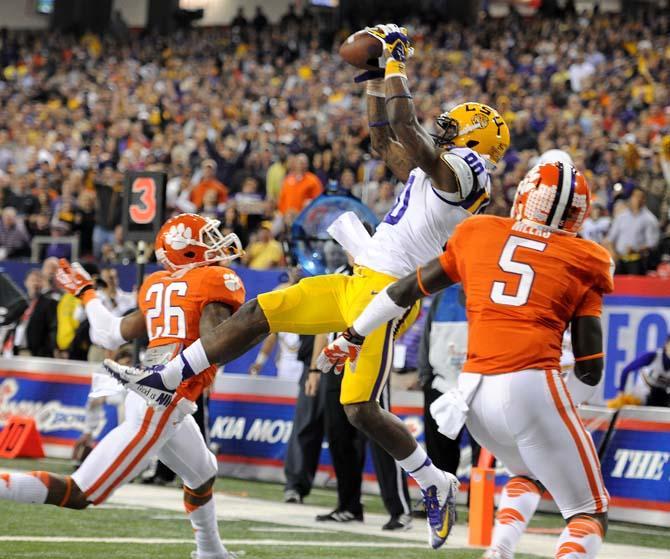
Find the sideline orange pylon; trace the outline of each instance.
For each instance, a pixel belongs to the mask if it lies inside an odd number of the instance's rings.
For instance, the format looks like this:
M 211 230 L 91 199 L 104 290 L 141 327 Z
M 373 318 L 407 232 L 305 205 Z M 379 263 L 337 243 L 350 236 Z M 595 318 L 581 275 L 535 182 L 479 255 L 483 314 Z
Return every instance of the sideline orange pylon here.
M 486 547 L 490 545 L 492 536 L 494 511 L 495 471 L 492 467 L 495 457 L 487 450 L 482 447 L 477 467 L 471 469 L 470 489 L 468 545 Z

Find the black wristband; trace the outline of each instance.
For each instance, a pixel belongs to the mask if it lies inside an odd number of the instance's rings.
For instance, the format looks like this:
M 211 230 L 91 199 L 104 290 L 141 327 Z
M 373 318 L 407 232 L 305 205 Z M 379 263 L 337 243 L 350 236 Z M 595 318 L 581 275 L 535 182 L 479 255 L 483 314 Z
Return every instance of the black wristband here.
M 394 95 L 386 99 L 385 102 L 387 103 L 392 100 L 400 98 L 413 99 L 412 95 L 408 94 L 401 94 L 397 95 Z
M 321 373 L 321 370 L 316 368 L 310 368 L 308 372 L 311 373 Z
M 351 343 L 359 346 L 363 344 L 365 340 L 365 337 L 358 334 L 350 327 L 341 334 L 345 339 Z

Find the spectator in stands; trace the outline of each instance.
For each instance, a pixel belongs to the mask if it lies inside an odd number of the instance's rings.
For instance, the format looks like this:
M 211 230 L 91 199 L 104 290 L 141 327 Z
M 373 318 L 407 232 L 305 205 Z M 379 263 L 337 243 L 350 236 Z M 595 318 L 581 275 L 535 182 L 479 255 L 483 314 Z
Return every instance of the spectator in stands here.
M 252 24 L 258 34 L 266 28 L 268 24 L 268 20 L 261 6 L 259 4 L 256 8 L 256 12 Z
M 660 229 L 658 221 L 645 205 L 645 192 L 636 187 L 632 192 L 625 208 L 613 219 L 611 228 L 607 237 L 607 246 L 616 262 L 616 273 L 622 274 L 645 275 L 648 269 L 648 258 L 651 250 L 655 249 L 659 241 Z
M 591 206 L 590 213 L 584 221 L 580 233 L 581 237 L 595 242 L 601 244 L 605 241 L 611 224 L 611 218 L 605 214 L 605 208 L 599 201 L 594 201 Z
M 248 227 L 242 224 L 237 207 L 233 204 L 229 204 L 225 212 L 221 221 L 221 225 L 222 233 L 225 235 L 232 233 L 236 234 L 240 240 L 242 246 L 246 246 L 249 240 L 249 231 Z
M 7 258 L 25 257 L 30 255 L 30 238 L 26 229 L 23 219 L 17 216 L 17 210 L 13 207 L 9 206 L 4 208 L 0 215 L 0 260 Z
M 74 229 L 81 235 L 76 218 L 82 193 L 96 189 L 94 253 L 98 258 L 120 220 L 122 175 L 130 169 L 150 169 L 169 173 L 168 206 L 172 212 L 184 191 L 182 211 L 196 211 L 188 196 L 191 183 L 200 183 L 200 164 L 208 158 L 216 162 L 216 177 L 234 196 L 249 175 L 260 179 L 258 193 L 273 201 L 256 220 L 273 219 L 290 154 L 306 153 L 323 186 L 350 167 L 358 180 L 376 182 L 376 188 L 363 187 L 360 197 L 381 216 L 392 206 L 396 193 L 383 200 L 375 193 L 384 178 L 377 157 L 362 158 L 370 150 L 363 87 L 354 86 L 339 59 L 328 52 L 344 37 L 321 32 L 309 12 L 287 14 L 283 24 L 270 29 L 261 9 L 252 23 L 241 28 L 199 29 L 153 42 L 139 35 L 108 35 L 94 42 L 42 33 L 38 42 L 31 33 L 16 32 L 0 44 L 0 69 L 3 73 L 0 122 L 0 193 L 2 207 L 20 205 L 29 235 L 45 234 L 43 213 L 57 214 L 64 203 L 75 216 Z M 665 226 L 670 188 L 670 141 L 663 143 L 668 133 L 668 63 L 664 54 L 670 47 L 670 25 L 666 14 L 652 10 L 647 16 L 600 14 L 588 19 L 563 19 L 563 34 L 546 35 L 547 20 L 541 17 L 498 19 L 484 16 L 472 30 L 453 22 L 415 20 L 412 33 L 423 45 L 415 54 L 415 79 L 422 89 L 416 115 L 421 122 L 433 123 L 436 111 L 473 98 L 497 107 L 513 129 L 513 147 L 493 175 L 491 213 L 508 215 L 510 201 L 503 186 L 517 184 L 516 175 L 526 160 L 555 145 L 567 150 L 584 173 L 593 172 L 594 196 L 611 210 L 614 184 L 637 184 L 647 191 L 649 208 Z M 310 193 L 285 215 L 290 220 L 315 193 Z M 516 40 L 499 39 L 501 28 Z M 49 53 L 41 52 L 48 40 Z M 78 71 L 82 63 L 91 70 Z M 243 211 L 239 220 L 247 227 Z
M 17 325 L 13 337 L 13 350 L 15 354 L 25 354 L 40 357 L 53 357 L 56 346 L 56 337 L 57 325 L 56 308 L 58 304 L 58 295 L 50 289 L 42 271 L 32 268 L 27 274 L 24 284 L 29 298 L 29 305 Z
M 46 252 L 47 257 L 63 258 L 70 259 L 71 255 L 72 245 L 67 242 L 58 242 L 57 238 L 68 236 L 70 230 L 67 224 L 59 220 L 57 220 L 51 223 L 51 233 L 52 241 L 48 246 Z
M 296 155 L 294 162 L 294 168 L 285 178 L 282 185 L 278 203 L 278 210 L 283 215 L 299 213 L 305 206 L 310 201 L 320 195 L 323 189 L 323 185 L 316 175 L 308 171 L 308 157 L 303 153 Z
M 100 283 L 101 287 L 98 291 L 98 296 L 105 307 L 117 316 L 123 316 L 129 311 L 137 307 L 137 297 L 136 293 L 125 291 L 120 288 L 118 274 L 116 268 L 106 267 L 100 270 Z
M 272 233 L 272 223 L 264 220 L 256 233 L 256 239 L 250 243 L 245 252 L 244 261 L 251 269 L 264 270 L 278 266 L 284 262 L 284 256 L 282 246 L 274 237 Z
M 5 201 L 5 206 L 9 206 L 15 208 L 18 214 L 22 216 L 26 216 L 38 213 L 40 208 L 39 202 L 37 198 L 31 191 L 31 187 L 29 179 L 26 175 L 14 175 L 12 187 Z
M 205 197 L 208 191 L 214 191 L 216 203 L 222 207 L 228 200 L 228 188 L 216 178 L 217 163 L 212 159 L 205 159 L 201 166 L 201 179 L 196 185 L 190 193 L 190 200 L 194 207 L 198 210 L 203 207 Z
M 586 60 L 583 54 L 580 52 L 573 55 L 574 57 L 574 61 L 570 66 L 568 71 L 569 73 L 570 85 L 573 92 L 579 93 L 587 86 L 589 78 L 595 73 L 596 69 L 592 63 Z
M 248 22 L 244 14 L 244 7 L 239 7 L 236 15 L 231 22 L 231 27 L 247 28 Z
M 96 213 L 95 206 L 96 202 L 95 195 L 91 190 L 81 192 L 78 198 L 77 207 L 75 218 L 75 229 L 78 233 L 79 237 L 79 250 L 80 256 L 85 256 L 92 255 L 93 251 L 93 233 L 95 226 L 95 217 Z
M 390 181 L 383 181 L 379 186 L 378 196 L 376 201 L 373 206 L 373 210 L 378 219 L 382 220 L 395 203 L 395 189 L 393 185 Z
M 58 348 L 57 355 L 66 358 L 80 360 L 94 360 L 99 362 L 106 357 L 111 357 L 112 353 L 94 353 L 95 359 L 90 359 L 89 350 L 93 347 L 89 335 L 89 326 L 85 311 L 79 299 L 66 292 L 62 294 L 57 309 L 58 321 L 57 336 Z M 94 286 L 99 289 L 101 284 L 99 267 L 94 262 L 82 262 L 81 265 L 92 278 Z
M 266 189 L 267 197 L 272 200 L 278 200 L 279 198 L 283 182 L 286 176 L 287 171 L 288 151 L 286 145 L 281 143 L 277 146 L 276 157 L 274 161 L 268 169 L 266 176 Z
M 113 163 L 109 161 L 103 165 L 94 182 L 94 186 L 96 194 L 96 218 L 92 237 L 94 257 L 101 258 L 103 245 L 114 243 L 114 229 L 121 221 L 122 197 L 122 186 L 119 173 L 114 172 Z

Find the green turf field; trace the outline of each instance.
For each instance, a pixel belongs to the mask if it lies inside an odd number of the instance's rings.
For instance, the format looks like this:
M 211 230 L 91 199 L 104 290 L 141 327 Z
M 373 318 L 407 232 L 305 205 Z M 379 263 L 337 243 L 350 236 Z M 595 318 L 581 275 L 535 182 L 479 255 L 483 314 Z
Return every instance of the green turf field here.
M 188 558 L 193 547 L 191 526 L 185 515 L 178 512 L 152 508 L 147 502 L 147 508 L 106 506 L 80 511 L 0 502 L 0 559 L 27 558 L 79 559 L 94 557 L 134 559 L 153 557 L 164 559 Z M 374 535 L 363 535 L 339 532 L 313 530 L 281 526 L 281 519 L 277 519 L 277 524 L 243 521 L 220 521 L 220 531 L 230 550 L 246 552 L 245 558 L 273 559 L 358 558 L 410 559 L 434 556 L 430 551 L 416 542 L 405 542 Z M 612 543 L 624 543 L 641 546 L 670 549 L 670 540 L 666 530 L 621 523 L 612 523 L 607 540 Z M 232 495 L 277 501 L 282 499 L 282 486 L 275 484 L 220 478 L 215 490 Z M 0 460 L 0 469 L 40 469 L 63 473 L 71 472 L 71 465 L 65 461 Z M 316 489 L 308 500 L 309 504 L 331 507 L 336 499 L 332 490 Z M 563 522 L 556 515 L 538 514 L 531 526 L 541 529 L 561 528 Z M 477 559 L 482 555 L 479 551 L 448 548 L 449 559 Z M 366 512 L 384 512 L 379 497 L 365 496 Z M 61 537 L 64 541 L 39 541 L 40 537 Z M 459 523 L 466 523 L 467 511 L 461 509 Z M 518 554 L 518 559 L 531 559 L 537 556 Z

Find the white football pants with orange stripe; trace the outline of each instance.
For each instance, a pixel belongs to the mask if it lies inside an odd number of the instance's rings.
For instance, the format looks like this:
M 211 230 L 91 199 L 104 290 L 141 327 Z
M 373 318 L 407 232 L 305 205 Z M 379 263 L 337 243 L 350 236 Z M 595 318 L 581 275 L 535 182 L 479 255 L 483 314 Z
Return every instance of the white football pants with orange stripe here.
M 154 408 L 147 405 L 145 400 L 131 391 L 125 400 L 126 412 L 125 420 L 102 439 L 72 476 L 77 485 L 91 502 L 98 504 L 106 500 L 116 488 L 137 476 L 149 463 L 156 456 L 179 476 L 189 488 L 198 488 L 217 474 L 216 458 L 208 448 L 202 435 L 185 402 L 179 403 L 181 399 L 178 395 L 167 408 Z
M 564 383 L 558 371 L 527 370 L 513 373 L 484 376 L 471 402 L 467 422 L 468 430 L 479 443 L 493 453 L 513 475 L 524 476 L 538 480 L 544 485 L 556 502 L 564 518 L 569 518 L 579 513 L 593 514 L 607 512 L 609 497 L 603 481 L 600 464 L 591 436 L 585 429 L 571 400 Z

